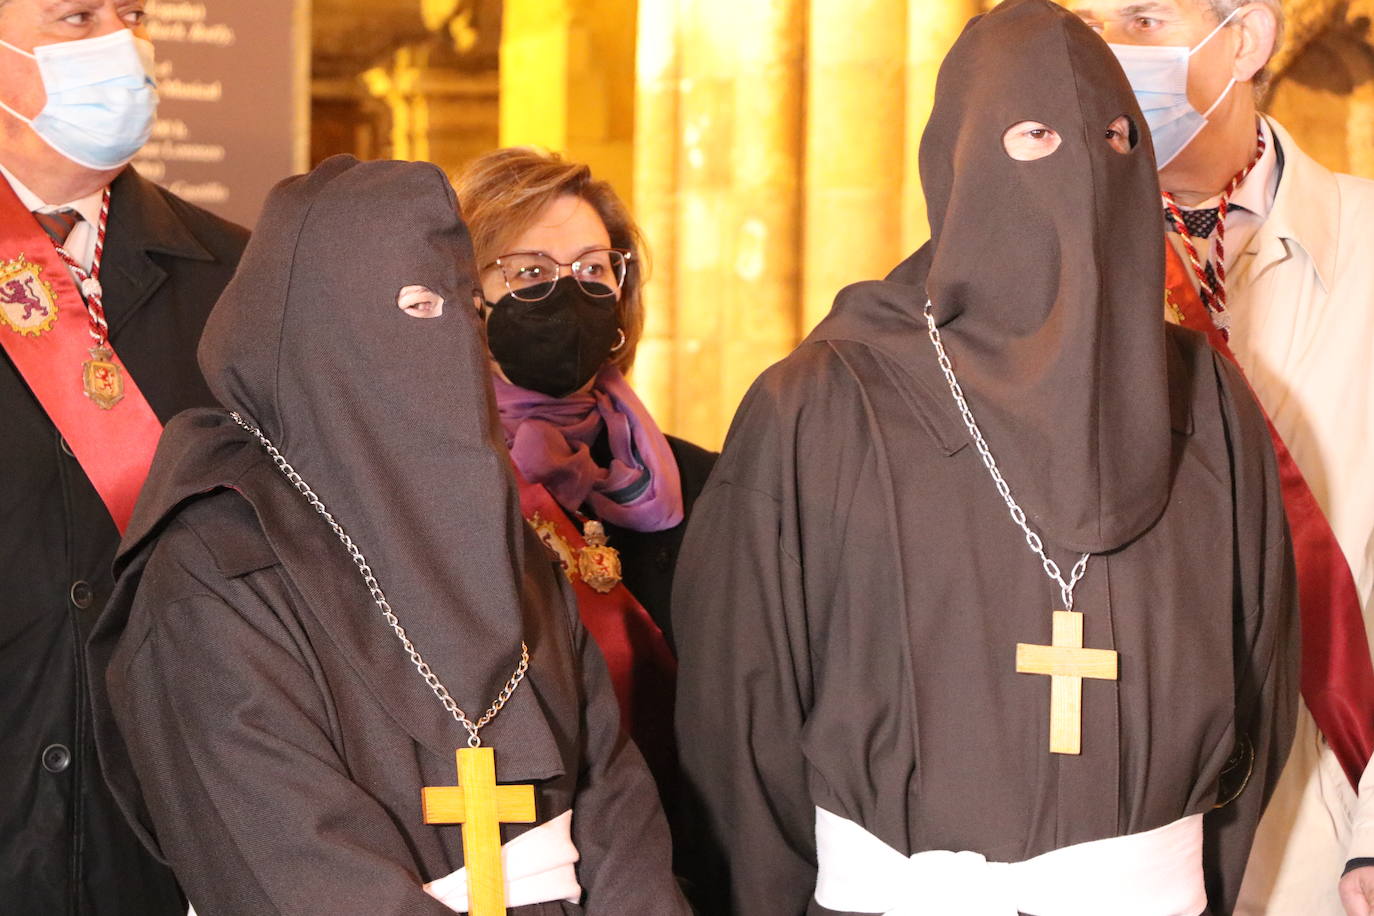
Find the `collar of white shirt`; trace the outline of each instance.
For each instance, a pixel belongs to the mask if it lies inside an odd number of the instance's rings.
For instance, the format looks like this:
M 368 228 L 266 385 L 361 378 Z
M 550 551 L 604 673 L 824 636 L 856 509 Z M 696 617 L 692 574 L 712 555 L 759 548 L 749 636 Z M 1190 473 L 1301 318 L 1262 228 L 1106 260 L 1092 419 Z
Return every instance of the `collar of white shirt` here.
M 1245 209 L 1259 218 L 1261 222 L 1268 217 L 1275 201 L 1281 170 L 1281 151 L 1267 122 L 1261 117 L 1258 122 L 1265 141 L 1264 152 L 1250 173 L 1237 188 L 1230 200 L 1231 205 Z
M 49 204 L 32 191 L 4 166 L 0 165 L 0 172 L 15 192 L 24 206 L 32 212 L 54 212 L 67 208 L 75 209 L 88 222 L 93 226 L 98 224 L 104 188 L 99 189 L 84 197 L 72 201 L 56 204 Z
M 1260 131 L 1265 141 L 1265 149 L 1256 165 L 1236 189 L 1229 201 L 1229 206 L 1240 208 L 1257 217 L 1261 223 L 1269 215 L 1276 197 L 1282 168 L 1281 153 L 1266 119 L 1259 118 Z M 1211 209 L 1218 207 L 1222 195 L 1218 194 L 1191 207 L 1182 207 L 1184 211 Z
M 83 222 L 77 224 L 64 246 L 81 266 L 89 270 L 93 260 L 96 241 L 96 229 L 99 220 L 104 188 L 99 189 L 80 199 L 59 204 L 49 204 L 28 188 L 11 172 L 0 165 L 0 173 L 9 184 L 22 204 L 32 212 L 54 212 L 67 208 L 75 209 L 83 218 Z
M 1267 122 L 1260 117 L 1259 128 L 1265 140 L 1265 148 L 1259 160 L 1230 198 L 1226 229 L 1227 251 L 1226 261 L 1228 267 L 1234 266 L 1241 254 L 1254 254 L 1251 244 L 1273 208 L 1283 167 L 1282 153 Z M 1214 209 L 1220 204 L 1220 194 L 1211 198 L 1185 210 Z M 1210 260 L 1212 254 L 1213 240 L 1209 238 L 1201 247 L 1199 254 Z M 1174 241 L 1176 248 L 1181 244 Z

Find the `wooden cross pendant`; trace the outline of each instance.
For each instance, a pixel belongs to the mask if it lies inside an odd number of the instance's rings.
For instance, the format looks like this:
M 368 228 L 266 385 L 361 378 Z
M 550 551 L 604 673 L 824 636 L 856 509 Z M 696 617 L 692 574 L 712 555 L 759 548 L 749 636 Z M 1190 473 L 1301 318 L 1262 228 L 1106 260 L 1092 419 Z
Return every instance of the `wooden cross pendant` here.
M 1083 614 L 1071 611 L 1055 611 L 1053 615 L 1052 646 L 1018 643 L 1015 669 L 1020 673 L 1047 675 L 1051 676 L 1050 752 L 1076 755 L 1081 753 L 1081 699 L 1083 678 L 1118 680 L 1118 653 L 1112 650 L 1083 648 Z
M 502 916 L 506 913 L 499 824 L 504 823 L 529 823 L 535 821 L 535 799 L 533 785 L 496 786 L 493 748 L 487 747 L 457 749 L 456 756 L 459 785 L 455 787 L 424 787 L 422 791 L 423 820 L 427 824 L 462 824 L 463 851 L 468 883 L 470 916 Z

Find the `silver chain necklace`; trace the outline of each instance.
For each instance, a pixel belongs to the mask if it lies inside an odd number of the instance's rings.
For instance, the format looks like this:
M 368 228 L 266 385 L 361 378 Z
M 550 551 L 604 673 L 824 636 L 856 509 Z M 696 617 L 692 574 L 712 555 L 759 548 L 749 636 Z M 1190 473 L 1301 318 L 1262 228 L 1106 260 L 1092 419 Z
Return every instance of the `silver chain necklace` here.
M 527 644 L 521 641 L 521 659 L 515 671 L 487 711 L 474 724 L 453 699 L 446 688 L 424 660 L 406 634 L 364 557 L 353 541 L 308 485 L 260 430 L 246 421 L 236 412 L 230 410 L 229 415 L 237 424 L 256 438 L 285 477 L 330 526 L 350 555 L 374 601 L 418 672 L 443 706 L 468 733 L 468 747 L 475 748 L 482 746 L 479 732 L 497 716 L 525 676 L 530 662 Z
M 927 301 L 924 311 L 929 337 L 936 350 L 939 364 L 967 428 L 973 437 L 975 445 L 1000 494 L 1008 507 L 1012 519 L 1022 531 L 1031 550 L 1041 560 L 1044 571 L 1048 577 L 1059 585 L 1066 611 L 1072 611 L 1074 589 L 1084 574 L 1090 554 L 1085 552 L 1071 570 L 1069 580 L 1065 581 L 1058 565 L 1046 555 L 1041 537 L 1029 528 L 1024 512 L 1014 499 L 1009 486 L 1003 478 L 959 385 L 933 317 L 931 301 Z

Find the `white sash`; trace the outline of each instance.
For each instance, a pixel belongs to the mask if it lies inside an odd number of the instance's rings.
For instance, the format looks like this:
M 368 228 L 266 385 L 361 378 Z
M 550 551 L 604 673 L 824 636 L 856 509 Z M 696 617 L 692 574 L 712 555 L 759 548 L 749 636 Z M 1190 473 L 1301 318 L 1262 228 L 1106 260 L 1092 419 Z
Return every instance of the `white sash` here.
M 577 904 L 583 894 L 574 867 L 580 856 L 571 838 L 572 809 L 524 833 L 502 846 L 502 859 L 505 882 L 506 907 L 515 907 L 562 900 Z M 465 914 L 469 908 L 467 874 L 465 867 L 423 886 L 427 892 L 453 910 Z
M 830 910 L 894 916 L 1016 916 L 1020 912 L 1042 916 L 1197 916 L 1207 907 L 1202 870 L 1202 813 L 1150 831 L 1067 846 L 1019 863 L 991 863 L 975 852 L 928 851 L 905 857 L 854 822 L 817 807 L 816 812 L 818 871 L 815 901 Z

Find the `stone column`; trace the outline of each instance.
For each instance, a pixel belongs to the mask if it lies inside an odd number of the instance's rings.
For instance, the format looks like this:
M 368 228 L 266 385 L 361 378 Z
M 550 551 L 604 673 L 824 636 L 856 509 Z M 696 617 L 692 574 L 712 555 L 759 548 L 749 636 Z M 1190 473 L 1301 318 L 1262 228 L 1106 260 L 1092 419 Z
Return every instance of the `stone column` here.
M 537 145 L 589 163 L 597 176 L 609 180 L 627 200 L 632 196 L 634 123 L 636 0 L 506 0 L 503 12 L 500 96 L 500 145 Z
M 535 145 L 551 149 L 564 149 L 567 135 L 568 37 L 571 15 L 568 0 L 506 0 L 503 10 L 500 55 L 500 145 Z
M 903 257 L 903 184 L 908 163 L 905 149 L 907 0 L 810 0 L 806 101 L 804 292 L 803 333 L 826 315 L 838 290 L 851 282 L 882 277 Z
M 907 31 L 907 83 L 905 137 L 907 167 L 902 190 L 903 202 L 902 248 L 904 252 L 914 251 L 930 237 L 925 204 L 920 185 L 918 156 L 920 140 L 930 117 L 939 66 L 969 19 L 983 11 L 988 4 L 975 0 L 911 0 L 908 10 Z
M 665 428 L 710 447 L 719 444 L 746 388 L 764 368 L 787 354 L 848 282 L 882 275 L 927 237 L 917 169 L 916 146 L 927 119 L 938 64 L 968 18 L 981 10 L 982 0 L 644 0 L 640 7 L 636 155 L 636 213 L 655 251 L 654 277 L 648 290 L 649 326 L 635 378 Z
M 646 320 L 633 374 L 634 388 L 662 428 L 676 430 L 677 418 L 673 370 L 676 332 L 676 229 L 677 223 L 679 34 L 678 0 L 643 0 L 638 8 L 634 161 L 634 214 L 647 240 L 650 255 L 649 278 L 644 297 Z
M 804 9 L 801 0 L 773 0 L 767 3 L 732 0 L 692 0 L 683 4 L 677 219 L 675 238 L 676 364 L 676 428 L 681 434 L 706 446 L 718 446 L 744 390 L 765 367 L 787 353 L 798 338 L 800 294 L 800 233 Z

